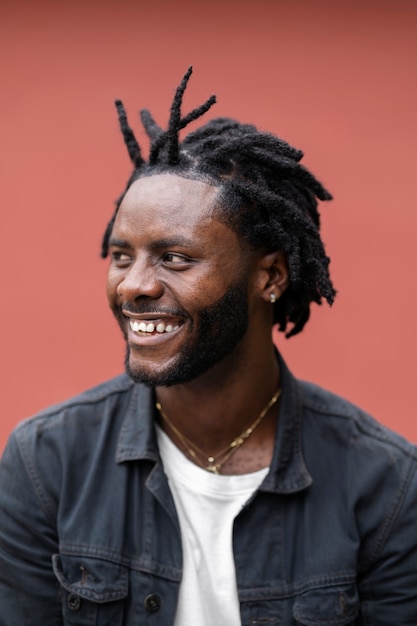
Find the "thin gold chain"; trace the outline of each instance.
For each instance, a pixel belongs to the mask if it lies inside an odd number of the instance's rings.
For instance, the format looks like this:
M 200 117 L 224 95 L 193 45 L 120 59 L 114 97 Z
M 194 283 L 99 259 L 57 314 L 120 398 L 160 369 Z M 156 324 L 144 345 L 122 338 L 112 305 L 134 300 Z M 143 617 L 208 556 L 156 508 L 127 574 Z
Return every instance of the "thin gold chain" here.
M 221 468 L 225 463 L 246 441 L 261 422 L 271 408 L 277 401 L 282 393 L 280 388 L 273 396 L 252 424 L 246 428 L 227 446 L 215 455 L 207 456 L 205 452 L 195 444 L 188 439 L 172 422 L 167 415 L 158 401 L 156 407 L 164 420 L 186 448 L 188 455 L 201 467 L 213 473 L 219 473 Z

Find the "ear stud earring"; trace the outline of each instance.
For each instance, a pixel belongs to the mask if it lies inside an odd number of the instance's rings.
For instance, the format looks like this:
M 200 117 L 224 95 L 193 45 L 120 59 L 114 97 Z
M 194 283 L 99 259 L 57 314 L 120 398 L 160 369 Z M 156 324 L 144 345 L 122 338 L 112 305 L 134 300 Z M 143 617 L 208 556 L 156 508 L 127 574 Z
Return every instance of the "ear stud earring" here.
M 276 301 L 276 295 L 275 293 L 271 293 L 270 296 L 270 301 L 273 305 Z

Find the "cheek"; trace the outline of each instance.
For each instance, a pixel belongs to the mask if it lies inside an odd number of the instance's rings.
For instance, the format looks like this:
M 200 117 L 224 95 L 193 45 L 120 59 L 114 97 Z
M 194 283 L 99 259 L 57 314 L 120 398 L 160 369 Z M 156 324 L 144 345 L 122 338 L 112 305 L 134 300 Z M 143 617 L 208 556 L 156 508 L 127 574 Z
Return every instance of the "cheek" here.
M 192 276 L 190 275 L 177 278 L 169 287 L 176 300 L 182 303 L 186 308 L 193 309 L 201 309 L 205 308 L 222 297 L 232 284 L 236 283 L 236 277 L 232 274 L 228 274 L 224 267 L 211 267 L 204 271 Z
M 213 271 L 203 277 L 203 276 L 194 284 L 176 293 L 176 298 L 180 303 L 191 315 L 195 312 L 206 310 L 212 307 L 222 300 L 230 289 L 240 285 L 246 292 L 247 286 L 247 281 L 240 276 L 234 274 L 226 275 L 224 267 Z

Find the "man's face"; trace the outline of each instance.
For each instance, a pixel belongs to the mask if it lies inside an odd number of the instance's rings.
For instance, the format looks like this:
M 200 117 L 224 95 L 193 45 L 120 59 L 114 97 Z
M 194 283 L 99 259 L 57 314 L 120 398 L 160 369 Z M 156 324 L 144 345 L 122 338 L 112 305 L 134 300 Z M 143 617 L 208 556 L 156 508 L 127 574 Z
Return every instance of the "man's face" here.
M 235 232 L 213 217 L 218 189 L 203 182 L 167 174 L 160 174 L 138 179 L 129 189 L 118 211 L 110 241 L 110 266 L 108 274 L 107 292 L 110 305 L 127 342 L 126 367 L 133 379 L 154 386 L 184 383 L 203 374 L 235 349 L 247 331 L 248 322 L 249 250 L 244 251 Z

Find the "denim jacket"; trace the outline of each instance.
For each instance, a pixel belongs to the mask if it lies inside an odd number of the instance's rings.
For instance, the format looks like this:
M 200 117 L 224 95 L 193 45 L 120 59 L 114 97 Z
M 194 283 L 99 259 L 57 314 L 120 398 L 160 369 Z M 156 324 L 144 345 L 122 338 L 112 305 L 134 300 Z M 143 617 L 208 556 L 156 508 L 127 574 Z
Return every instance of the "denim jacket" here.
M 174 622 L 182 564 L 180 532 L 174 504 L 158 453 L 153 424 L 154 404 L 152 391 L 123 375 L 22 423 L 11 436 L 0 466 L 0 626 L 141 626 L 150 625 L 171 626 Z M 242 624 L 256 626 L 295 625 L 316 626 L 417 626 L 417 449 L 348 402 L 316 386 L 296 380 L 281 361 L 283 393 L 274 454 L 266 479 L 234 520 L 233 544 Z

